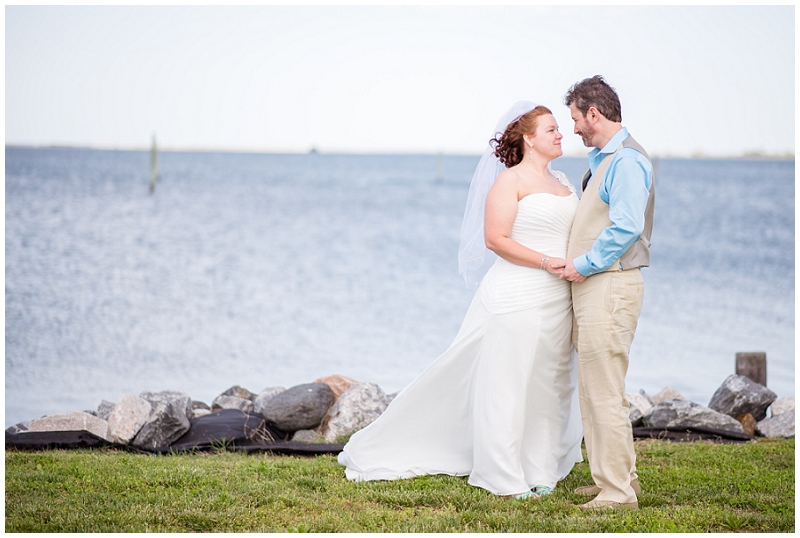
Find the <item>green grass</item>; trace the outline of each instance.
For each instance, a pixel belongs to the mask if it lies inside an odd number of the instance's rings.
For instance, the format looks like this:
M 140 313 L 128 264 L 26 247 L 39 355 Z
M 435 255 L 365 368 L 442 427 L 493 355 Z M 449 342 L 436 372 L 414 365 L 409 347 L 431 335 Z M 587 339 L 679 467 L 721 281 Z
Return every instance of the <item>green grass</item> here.
M 571 493 L 575 487 L 591 483 L 588 465 L 581 462 L 549 498 L 521 502 L 500 498 L 468 485 L 465 478 L 436 476 L 389 482 L 354 483 L 345 480 L 343 470 L 332 456 L 308 458 L 226 452 L 157 456 L 141 455 L 112 450 L 46 451 L 33 452 L 5 451 L 6 532 L 14 532 L 388 532 L 793 532 L 795 507 L 794 439 L 786 440 L 761 440 L 738 445 L 645 441 L 636 443 L 640 481 L 645 491 L 639 497 L 640 511 L 586 513 L 575 507 L 586 500 Z

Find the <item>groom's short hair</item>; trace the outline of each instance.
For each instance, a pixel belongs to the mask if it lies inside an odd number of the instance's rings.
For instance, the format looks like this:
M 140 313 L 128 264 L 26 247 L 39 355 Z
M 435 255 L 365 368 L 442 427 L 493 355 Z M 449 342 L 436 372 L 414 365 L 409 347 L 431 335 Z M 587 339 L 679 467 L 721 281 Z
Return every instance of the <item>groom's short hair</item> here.
M 621 106 L 619 98 L 616 92 L 599 74 L 576 83 L 570 88 L 565 96 L 564 101 L 565 105 L 569 106 L 572 104 L 585 116 L 590 107 L 594 107 L 607 119 L 614 122 L 621 122 Z

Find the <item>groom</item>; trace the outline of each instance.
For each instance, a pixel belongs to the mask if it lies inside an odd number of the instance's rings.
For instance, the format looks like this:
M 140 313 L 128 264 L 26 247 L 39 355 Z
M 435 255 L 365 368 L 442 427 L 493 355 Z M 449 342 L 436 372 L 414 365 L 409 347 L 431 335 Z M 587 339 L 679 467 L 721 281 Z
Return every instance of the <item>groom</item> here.
M 579 393 L 585 443 L 594 485 L 578 488 L 575 493 L 596 497 L 580 507 L 586 509 L 609 508 L 638 508 L 637 494 L 640 490 L 635 469 L 635 456 L 628 404 L 625 398 L 625 377 L 628 366 L 628 357 L 642 305 L 644 288 L 640 267 L 648 266 L 654 203 L 653 169 L 648 155 L 621 124 L 621 106 L 617 93 L 600 75 L 575 83 L 565 96 L 565 103 L 570 109 L 575 132 L 591 150 L 588 155 L 590 169 L 582 180 L 583 194 L 571 230 L 567 258 L 562 277 L 572 282 L 574 316 L 573 337 L 579 360 Z

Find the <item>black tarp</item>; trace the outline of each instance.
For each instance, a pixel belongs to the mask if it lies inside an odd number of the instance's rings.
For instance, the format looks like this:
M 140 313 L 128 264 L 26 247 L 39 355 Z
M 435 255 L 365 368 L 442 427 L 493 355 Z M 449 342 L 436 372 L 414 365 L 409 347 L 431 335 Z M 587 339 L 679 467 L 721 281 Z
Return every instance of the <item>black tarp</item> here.
M 741 443 L 758 438 L 758 437 L 741 433 L 696 427 L 690 428 L 663 428 L 641 427 L 633 427 L 633 435 L 635 439 L 660 439 L 681 442 L 687 442 L 705 440 L 721 443 Z
M 30 449 L 65 449 L 110 447 L 148 453 L 177 453 L 191 451 L 210 451 L 223 449 L 250 452 L 271 452 L 279 454 L 313 455 L 322 454 L 338 454 L 344 446 L 340 444 L 303 443 L 289 441 L 290 434 L 281 430 L 257 414 L 250 414 L 230 408 L 192 419 L 189 431 L 170 445 L 150 450 L 140 449 L 127 445 L 112 443 L 86 431 L 6 433 L 6 448 Z M 654 428 L 634 427 L 633 432 L 634 439 L 659 439 L 680 442 L 706 440 L 721 443 L 743 443 L 758 437 L 749 435 L 704 428 Z
M 290 434 L 279 429 L 257 414 L 248 414 L 238 410 L 230 409 L 220 411 L 192 419 L 189 431 L 170 445 L 150 450 L 110 442 L 86 431 L 42 432 L 23 432 L 15 434 L 6 432 L 6 447 L 29 450 L 57 448 L 64 449 L 110 447 L 147 453 L 177 453 L 191 451 L 210 451 L 224 449 L 238 451 L 304 455 L 337 454 L 344 448 L 341 444 L 302 443 L 289 441 Z

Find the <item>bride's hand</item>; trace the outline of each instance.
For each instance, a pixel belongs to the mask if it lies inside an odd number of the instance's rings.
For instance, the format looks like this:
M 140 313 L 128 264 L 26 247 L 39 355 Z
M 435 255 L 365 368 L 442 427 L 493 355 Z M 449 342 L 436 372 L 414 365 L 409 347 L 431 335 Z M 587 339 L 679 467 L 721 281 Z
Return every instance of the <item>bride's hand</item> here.
M 549 273 L 559 277 L 561 277 L 566 266 L 566 260 L 561 258 L 551 258 L 548 262 L 545 268 Z

